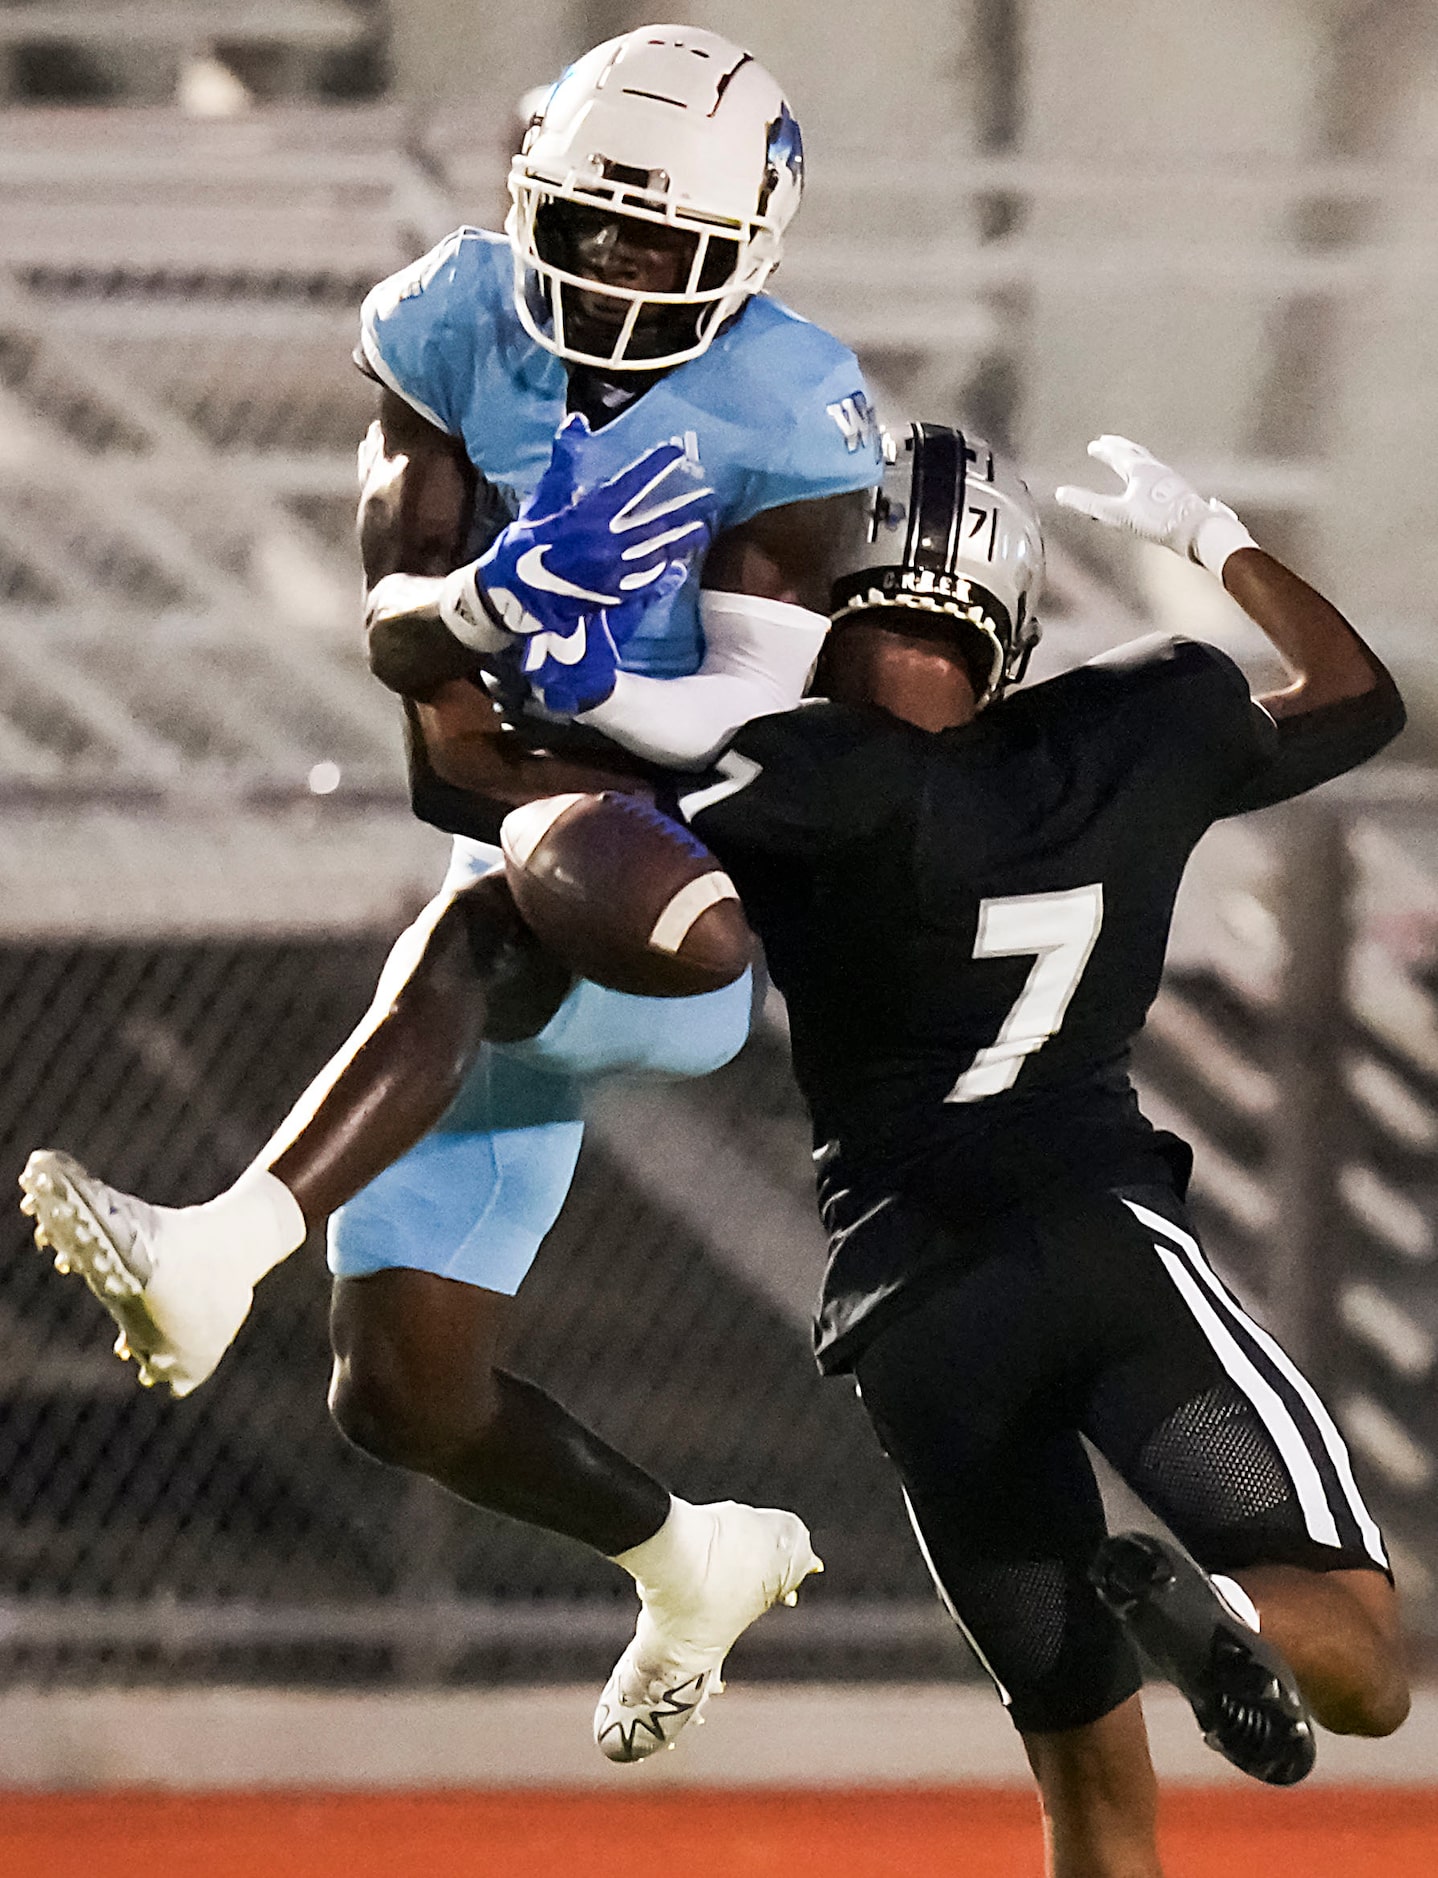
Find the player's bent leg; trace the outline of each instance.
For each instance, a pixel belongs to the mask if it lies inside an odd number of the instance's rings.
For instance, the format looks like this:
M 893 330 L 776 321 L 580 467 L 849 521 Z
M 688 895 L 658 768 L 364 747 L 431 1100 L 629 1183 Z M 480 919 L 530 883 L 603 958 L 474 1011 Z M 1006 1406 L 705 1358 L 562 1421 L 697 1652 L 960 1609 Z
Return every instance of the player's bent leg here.
M 375 1458 L 426 1475 L 468 1502 L 561 1533 L 608 1555 L 637 1578 L 642 1601 L 639 1633 L 607 1685 L 596 1718 L 596 1739 L 609 1759 L 636 1760 L 674 1740 L 716 1687 L 724 1656 L 743 1629 L 816 1567 L 802 1522 L 792 1515 L 735 1505 L 689 1506 L 603 1440 L 539 1388 L 495 1366 L 494 1358 L 510 1302 L 507 1297 L 426 1272 L 394 1269 L 335 1284 L 332 1314 L 335 1367 L 330 1406 L 342 1433 Z
M 1300 1779 L 1314 1758 L 1309 1716 L 1347 1730 L 1389 1733 L 1407 1711 L 1396 1612 L 1381 1536 L 1359 1493 L 1346 1446 L 1319 1396 L 1271 1335 L 1247 1313 L 1209 1266 L 1185 1213 L 1171 1193 L 1137 1190 L 1114 1196 L 1099 1233 L 1106 1292 L 1114 1301 L 1111 1354 L 1096 1374 L 1084 1428 L 1138 1495 L 1165 1521 L 1193 1557 L 1136 1534 L 1117 1541 L 1095 1567 L 1142 1645 L 1187 1694 L 1209 1742 L 1259 1778 Z
M 677 1499 L 536 1388 L 495 1367 L 494 1357 L 509 1303 L 564 1202 L 580 1144 L 579 1091 L 570 1078 L 544 1073 L 506 1053 L 486 1048 L 441 1126 L 330 1221 L 330 1264 L 336 1275 L 334 1412 L 348 1436 L 380 1459 L 424 1472 L 471 1501 L 564 1533 L 607 1554 L 635 1577 L 642 1599 L 639 1631 L 602 1696 L 595 1732 L 610 1759 L 639 1759 L 672 1740 L 699 1712 L 737 1635 L 814 1566 L 807 1531 L 793 1515 L 731 1505 L 693 1507 Z
M 485 1047 L 440 1126 L 330 1218 L 329 1263 L 336 1279 L 331 1322 L 336 1363 L 331 1402 L 336 1421 L 351 1440 L 381 1460 L 427 1474 L 466 1500 L 545 1526 L 612 1554 L 652 1536 L 667 1514 L 669 1496 L 539 1391 L 497 1369 L 497 1349 L 511 1301 L 564 1204 L 581 1146 L 580 1091 L 569 1078 L 537 1072 Z
M 1381 1737 L 1394 1733 L 1407 1717 L 1411 1703 L 1398 1598 L 1391 1580 L 1375 1567 L 1320 1572 L 1284 1564 L 1259 1564 L 1234 1574 L 1258 1610 L 1263 1634 L 1270 1637 L 1291 1663 L 1307 1703 L 1320 1724 L 1333 1733 Z
M 523 1036 L 545 1026 L 569 986 L 569 976 L 539 952 L 497 876 L 441 895 L 397 941 L 366 1017 L 346 1045 L 310 1087 L 268 1148 L 227 1192 L 197 1208 L 158 1208 L 108 1186 L 68 1156 L 44 1148 L 32 1155 L 21 1177 L 22 1208 L 34 1217 L 37 1243 L 52 1251 L 58 1269 L 81 1275 L 119 1325 L 118 1354 L 136 1357 L 142 1383 L 164 1382 L 184 1396 L 212 1373 L 245 1320 L 258 1279 L 302 1244 L 306 1231 L 426 1132 L 452 1102 L 483 1035 Z
M 396 1268 L 334 1283 L 331 1322 L 335 1364 L 330 1401 L 335 1421 L 349 1440 L 382 1462 L 425 1474 L 464 1500 L 562 1534 L 612 1556 L 654 1535 L 668 1516 L 671 1496 L 650 1475 L 614 1450 L 536 1386 L 498 1368 L 495 1359 L 511 1300 L 504 1295 L 422 1271 Z
M 393 1269 L 335 1283 L 332 1312 L 335 1363 L 330 1408 L 344 1435 L 376 1459 L 425 1474 L 467 1501 L 573 1538 L 611 1557 L 635 1578 L 642 1598 L 639 1628 L 602 1694 L 595 1721 L 596 1741 L 609 1759 L 632 1762 L 670 1745 L 718 1687 L 724 1658 L 740 1633 L 775 1602 L 792 1598 L 805 1574 L 818 1568 L 803 1523 L 792 1514 L 727 1503 L 694 1507 L 677 1498 L 537 1387 L 495 1366 L 494 1359 L 509 1306 L 508 1297 L 427 1272 Z
M 1316 1755 L 1312 1721 L 1295 1672 L 1283 1653 L 1263 1634 L 1235 1585 L 1216 1582 L 1169 1541 L 1136 1531 L 1115 1536 L 1098 1548 L 1091 1571 L 1096 1589 L 1157 1670 L 1186 1697 L 1209 1745 L 1250 1776 L 1274 1785 L 1295 1785 L 1312 1771 Z
M 425 910 L 392 949 L 365 1019 L 287 1117 L 262 1158 L 295 1197 L 310 1225 L 318 1225 L 419 1141 L 456 1100 L 484 1039 L 532 1036 L 548 1024 L 573 983 L 568 973 L 545 956 L 520 920 L 502 876 L 492 874 L 443 894 Z

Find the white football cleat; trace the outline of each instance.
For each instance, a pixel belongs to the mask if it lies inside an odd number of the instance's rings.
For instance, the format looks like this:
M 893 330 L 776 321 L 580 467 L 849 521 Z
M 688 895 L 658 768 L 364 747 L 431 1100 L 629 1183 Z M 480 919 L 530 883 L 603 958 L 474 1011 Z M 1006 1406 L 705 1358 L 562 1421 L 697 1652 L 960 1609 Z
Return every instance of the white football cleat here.
M 823 1570 L 803 1521 L 789 1512 L 724 1501 L 692 1510 L 710 1515 L 713 1530 L 697 1581 L 678 1594 L 643 1596 L 636 1633 L 610 1675 L 595 1711 L 594 1735 L 601 1752 L 614 1762 L 636 1762 L 675 1744 L 675 1737 L 689 1722 L 703 1719 L 701 1712 L 710 1695 L 721 1693 L 723 1660 L 740 1634 L 775 1603 L 794 1604 L 803 1579 Z
M 186 1396 L 213 1372 L 249 1313 L 254 1290 L 221 1259 L 204 1258 L 204 1237 L 178 1209 L 157 1207 L 104 1184 L 66 1153 L 42 1149 L 32 1153 L 20 1178 L 22 1211 L 34 1218 L 36 1245 L 52 1251 L 57 1271 L 79 1273 L 121 1330 L 114 1349 L 122 1359 L 134 1357 L 144 1387 L 166 1382 L 176 1397 Z

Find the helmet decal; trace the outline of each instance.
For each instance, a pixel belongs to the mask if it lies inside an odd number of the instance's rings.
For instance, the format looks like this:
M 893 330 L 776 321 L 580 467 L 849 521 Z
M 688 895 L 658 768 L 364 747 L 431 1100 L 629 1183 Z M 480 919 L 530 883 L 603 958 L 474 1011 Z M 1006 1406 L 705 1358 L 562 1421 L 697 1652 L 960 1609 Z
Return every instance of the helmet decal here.
M 783 101 L 779 115 L 769 126 L 765 171 L 759 194 L 758 209 L 761 215 L 767 212 L 769 202 L 786 173 L 797 190 L 802 190 L 804 178 L 804 158 L 800 129 L 787 104 Z
M 915 424 L 902 454 L 895 450 L 870 506 L 863 533 L 854 542 L 848 569 L 834 583 L 830 613 L 836 627 L 850 617 L 894 612 L 893 630 L 959 636 L 976 661 L 978 703 L 984 704 L 1021 680 L 1041 631 L 1033 612 L 1043 579 L 1043 542 L 1038 516 L 1025 485 L 1009 463 L 983 443 L 943 424 Z

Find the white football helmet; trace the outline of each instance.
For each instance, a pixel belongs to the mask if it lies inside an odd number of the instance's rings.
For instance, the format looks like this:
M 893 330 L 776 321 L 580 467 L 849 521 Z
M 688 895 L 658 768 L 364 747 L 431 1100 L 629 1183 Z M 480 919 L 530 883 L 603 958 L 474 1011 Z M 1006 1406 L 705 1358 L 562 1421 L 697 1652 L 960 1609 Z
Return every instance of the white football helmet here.
M 835 625 L 856 615 L 894 609 L 907 610 L 912 623 L 895 629 L 923 632 L 922 615 L 931 615 L 938 630 L 971 629 L 978 670 L 978 704 L 982 706 L 1022 679 L 1041 630 L 1035 611 L 1044 579 L 1044 548 L 1040 521 L 1029 491 L 1013 466 L 984 442 L 946 425 L 915 423 L 902 451 L 891 449 L 883 483 L 873 494 L 863 539 L 855 544 L 850 568 L 834 582 L 830 615 Z
M 512 206 L 506 225 L 515 259 L 515 296 L 519 316 L 530 337 L 565 360 L 616 370 L 665 370 L 703 353 L 725 320 L 762 287 L 780 258 L 783 233 L 799 204 L 804 169 L 799 128 L 776 81 L 745 51 L 712 32 L 686 26 L 662 25 L 631 32 L 596 47 L 562 75 L 532 124 L 509 175 Z M 681 291 L 661 292 L 597 282 L 567 266 L 564 205 L 627 217 L 692 237 L 683 257 L 688 273 Z M 596 334 L 593 310 L 598 302 L 606 314 Z

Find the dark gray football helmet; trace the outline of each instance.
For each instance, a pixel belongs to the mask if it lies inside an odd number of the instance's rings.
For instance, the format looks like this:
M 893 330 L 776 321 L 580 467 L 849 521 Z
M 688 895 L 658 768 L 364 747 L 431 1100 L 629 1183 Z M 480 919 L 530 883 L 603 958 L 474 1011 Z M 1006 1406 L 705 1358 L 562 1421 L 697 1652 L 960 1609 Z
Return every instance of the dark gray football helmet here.
M 978 664 L 987 656 L 988 675 L 978 674 L 981 707 L 1022 679 L 1041 630 L 1034 611 L 1043 584 L 1044 552 L 1039 517 L 1026 486 L 1012 465 L 983 442 L 948 426 L 918 422 L 888 468 L 869 508 L 865 536 L 856 544 L 852 567 L 833 583 L 830 615 L 836 627 L 854 615 L 893 608 L 962 622 L 973 629 Z

